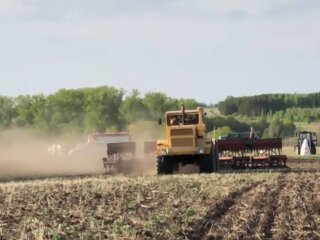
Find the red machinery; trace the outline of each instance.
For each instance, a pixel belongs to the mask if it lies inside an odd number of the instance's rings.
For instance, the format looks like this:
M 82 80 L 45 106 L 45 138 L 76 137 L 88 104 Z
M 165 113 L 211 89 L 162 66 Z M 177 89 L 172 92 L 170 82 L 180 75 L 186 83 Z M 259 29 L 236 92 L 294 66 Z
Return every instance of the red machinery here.
M 130 161 L 132 163 L 135 158 L 136 147 L 136 143 L 129 141 L 131 142 L 127 142 L 109 143 L 107 145 L 107 157 L 103 157 L 102 159 L 103 161 L 103 165 L 107 174 L 112 174 L 120 172 L 125 172 L 126 168 L 128 171 L 131 167 Z
M 235 169 L 256 168 L 262 167 L 263 168 L 278 168 L 286 166 L 287 156 L 282 154 L 282 138 L 251 139 L 234 139 L 221 139 L 216 141 L 218 151 L 219 155 L 219 161 L 221 169 L 231 167 Z

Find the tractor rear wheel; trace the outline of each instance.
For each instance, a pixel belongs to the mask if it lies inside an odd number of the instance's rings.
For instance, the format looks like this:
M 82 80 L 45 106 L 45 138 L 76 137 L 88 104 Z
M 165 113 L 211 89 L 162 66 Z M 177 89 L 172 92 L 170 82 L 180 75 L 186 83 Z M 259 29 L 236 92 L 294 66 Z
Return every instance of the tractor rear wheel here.
M 157 157 L 157 173 L 158 175 L 163 174 L 172 174 L 174 169 L 174 165 L 172 159 L 169 158 L 171 157 L 165 156 L 161 156 Z
M 294 150 L 296 154 L 296 155 L 300 155 L 300 150 L 301 148 L 299 144 L 297 144 L 296 146 L 295 144 Z
M 311 146 L 310 153 L 313 155 L 317 154 L 316 153 L 316 147 L 314 143 L 312 142 L 311 141 Z

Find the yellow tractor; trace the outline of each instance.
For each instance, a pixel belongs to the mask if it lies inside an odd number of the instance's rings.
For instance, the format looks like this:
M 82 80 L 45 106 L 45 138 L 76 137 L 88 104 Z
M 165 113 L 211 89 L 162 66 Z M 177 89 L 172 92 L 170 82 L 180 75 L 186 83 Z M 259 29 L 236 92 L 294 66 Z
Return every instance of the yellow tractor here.
M 206 138 L 206 128 L 204 120 L 205 116 L 204 109 L 200 107 L 194 110 L 185 110 L 184 105 L 180 111 L 170 111 L 165 113 L 165 119 L 166 139 L 158 140 L 156 146 L 157 170 L 157 174 L 171 174 L 175 171 L 179 171 L 179 166 L 183 166 L 187 164 L 199 165 L 199 173 L 209 173 L 219 171 L 219 164 L 217 152 L 215 145 L 211 138 Z M 158 124 L 162 124 L 161 118 Z

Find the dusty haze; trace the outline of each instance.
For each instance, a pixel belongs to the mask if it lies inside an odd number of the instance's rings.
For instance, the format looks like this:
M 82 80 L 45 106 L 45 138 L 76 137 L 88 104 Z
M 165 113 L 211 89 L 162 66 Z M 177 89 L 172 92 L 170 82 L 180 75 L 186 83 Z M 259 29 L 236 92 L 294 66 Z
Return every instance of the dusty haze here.
M 94 156 L 90 159 L 80 158 L 79 157 L 75 158 L 68 156 L 67 152 L 77 144 L 86 143 L 86 136 L 82 135 L 76 135 L 72 137 L 45 137 L 35 132 L 28 130 L 8 130 L 1 133 L 0 138 L 0 175 L 52 175 L 87 174 L 100 174 L 104 173 L 102 159 L 99 158 L 95 159 Z M 141 137 L 137 135 L 131 139 L 137 142 L 137 149 L 136 160 L 128 162 L 123 170 L 125 174 L 155 174 L 156 170 L 155 160 L 153 156 L 145 157 L 143 153 L 143 142 L 151 139 L 145 139 L 145 136 Z M 57 154 L 53 156 L 48 154 L 48 147 L 58 143 L 61 145 L 61 154 Z

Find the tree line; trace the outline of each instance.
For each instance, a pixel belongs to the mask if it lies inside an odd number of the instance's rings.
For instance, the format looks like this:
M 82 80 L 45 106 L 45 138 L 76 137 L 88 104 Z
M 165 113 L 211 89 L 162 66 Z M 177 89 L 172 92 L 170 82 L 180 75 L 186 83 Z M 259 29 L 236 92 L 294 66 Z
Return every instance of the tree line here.
M 193 99 L 176 99 L 159 92 L 149 92 L 142 96 L 137 89 L 128 93 L 123 89 L 106 86 L 96 88 L 63 89 L 53 94 L 47 95 L 40 94 L 36 95 L 22 95 L 15 97 L 0 96 L 0 130 L 11 128 L 32 128 L 48 133 L 77 132 L 84 133 L 127 130 L 128 125 L 140 120 L 148 120 L 156 122 L 158 118 L 163 116 L 166 111 L 180 109 L 183 102 L 187 109 L 193 109 L 199 106 L 207 107 L 205 103 L 200 103 Z M 217 106 L 222 114 L 218 115 L 208 116 L 206 120 L 207 130 L 218 136 L 234 132 L 249 131 L 251 125 L 265 137 L 286 137 L 294 135 L 296 128 L 294 122 L 310 122 L 320 120 L 320 107 L 316 108 L 320 93 L 306 95 L 300 94 L 268 94 L 250 97 L 243 97 L 239 98 L 229 97 L 224 101 L 218 103 Z
M 218 116 L 207 118 L 206 121 L 207 129 L 212 132 L 209 133 L 212 137 L 217 138 L 220 136 L 226 135 L 233 132 L 249 132 L 251 127 L 253 127 L 255 131 L 259 132 L 261 137 L 265 138 L 272 137 L 290 137 L 294 135 L 296 131 L 296 127 L 293 121 L 289 119 L 283 118 L 276 114 L 269 117 L 264 116 L 260 116 L 253 119 L 252 118 L 244 117 L 243 118 L 235 116 Z
M 226 100 L 220 102 L 216 104 L 219 110 L 223 115 L 240 114 L 250 116 L 258 116 L 268 114 L 272 114 L 279 111 L 284 111 L 290 108 L 320 108 L 320 92 L 316 93 L 306 94 L 265 94 L 253 96 L 239 97 L 227 97 Z
M 22 95 L 15 97 L 0 96 L 0 129 L 5 129 L 14 127 L 29 128 L 34 128 L 48 132 L 59 133 L 63 131 L 75 131 L 88 133 L 98 131 L 104 131 L 111 130 L 116 131 L 125 130 L 128 125 L 140 119 L 151 120 L 155 121 L 164 114 L 164 111 L 180 109 L 182 102 L 188 108 L 194 108 L 198 106 L 204 106 L 204 104 L 200 103 L 193 99 L 176 99 L 169 97 L 165 94 L 157 92 L 152 92 L 146 93 L 143 97 L 136 89 L 127 94 L 125 90 L 107 86 L 101 86 L 103 87 L 91 88 L 73 89 L 69 90 L 63 89 L 53 94 L 47 96 L 42 94 L 34 95 Z

